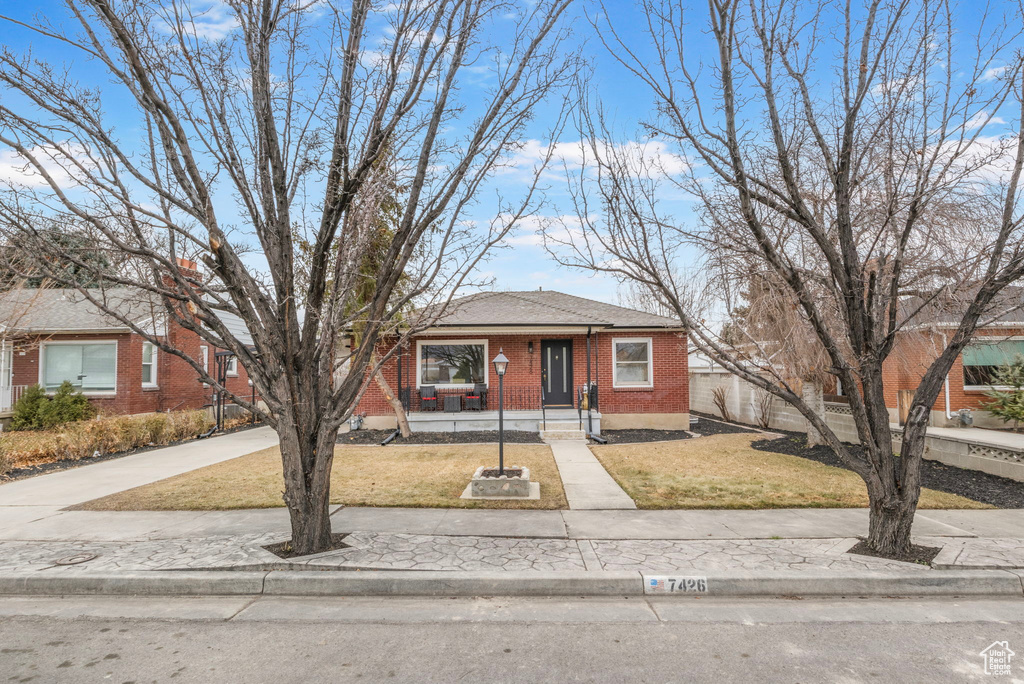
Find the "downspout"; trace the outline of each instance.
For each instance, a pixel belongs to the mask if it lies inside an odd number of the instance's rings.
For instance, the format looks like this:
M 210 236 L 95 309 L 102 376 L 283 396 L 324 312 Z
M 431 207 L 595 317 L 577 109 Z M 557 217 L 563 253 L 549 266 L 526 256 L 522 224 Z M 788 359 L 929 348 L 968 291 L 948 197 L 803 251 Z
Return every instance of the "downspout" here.
M 947 372 L 944 381 L 944 392 L 945 414 L 947 420 L 954 420 L 951 411 L 949 373 Z M 943 340 L 943 348 L 945 349 L 947 345 L 947 338 L 945 332 L 941 333 Z

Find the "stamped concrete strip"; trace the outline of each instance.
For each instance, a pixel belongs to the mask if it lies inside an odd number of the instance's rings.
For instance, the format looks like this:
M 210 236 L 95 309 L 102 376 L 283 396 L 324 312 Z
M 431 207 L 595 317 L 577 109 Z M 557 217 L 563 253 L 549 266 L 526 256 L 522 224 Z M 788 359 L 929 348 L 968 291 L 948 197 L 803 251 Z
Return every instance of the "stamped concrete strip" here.
M 942 571 L 920 572 L 866 571 L 821 572 L 803 571 L 718 571 L 705 575 L 695 572 L 679 573 L 673 576 L 706 580 L 706 590 L 682 595 L 739 596 L 934 596 L 983 595 L 1024 596 L 1019 577 L 1004 571 Z M 657 594 L 660 586 L 654 582 L 665 575 L 644 573 L 644 587 L 648 594 Z
M 549 572 L 527 571 L 517 572 L 423 571 L 295 572 L 269 572 L 263 591 L 266 595 L 322 596 L 350 596 L 373 595 L 398 596 L 615 596 L 638 595 L 642 593 L 641 574 L 634 571 L 604 572 Z
M 561 477 L 570 509 L 577 510 L 634 509 L 636 505 L 601 465 L 583 440 L 552 440 L 548 442 Z
M 17 595 L 119 595 L 162 596 L 257 595 L 263 591 L 266 572 L 198 571 L 165 572 L 146 571 L 92 574 L 55 571 L 26 574 L 0 574 L 0 594 Z
M 159 449 L 98 463 L 0 485 L 0 506 L 70 506 L 234 458 L 279 444 L 276 434 L 270 427 L 263 427 Z

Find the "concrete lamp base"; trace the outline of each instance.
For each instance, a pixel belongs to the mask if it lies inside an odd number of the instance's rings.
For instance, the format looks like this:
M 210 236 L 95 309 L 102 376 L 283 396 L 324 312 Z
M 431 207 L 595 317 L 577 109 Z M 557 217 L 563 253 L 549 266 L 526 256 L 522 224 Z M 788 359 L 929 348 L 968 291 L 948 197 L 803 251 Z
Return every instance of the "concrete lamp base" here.
M 508 499 L 531 500 L 539 499 L 540 493 L 540 487 L 539 483 L 530 482 L 530 469 L 517 466 L 512 466 L 505 469 L 506 475 L 499 476 L 495 473 L 496 469 L 482 466 L 475 472 L 471 481 L 461 496 L 464 499 L 474 499 L 495 500 Z

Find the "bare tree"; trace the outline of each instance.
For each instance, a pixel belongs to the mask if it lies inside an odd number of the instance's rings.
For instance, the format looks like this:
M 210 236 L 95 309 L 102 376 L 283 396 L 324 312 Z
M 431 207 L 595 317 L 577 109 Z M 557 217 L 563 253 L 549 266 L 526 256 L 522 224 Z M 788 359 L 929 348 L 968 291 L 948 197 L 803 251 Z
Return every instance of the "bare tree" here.
M 979 325 L 998 313 L 1004 288 L 1024 276 L 1019 184 L 1023 159 L 1021 59 L 1015 51 L 1021 17 L 973 17 L 982 23 L 974 43 L 958 31 L 951 4 L 942 0 L 842 3 L 802 1 L 784 3 L 708 0 L 702 37 L 679 0 L 641 0 L 643 42 L 629 43 L 605 10 L 595 22 L 606 47 L 655 99 L 657 115 L 643 130 L 650 138 L 677 145 L 689 168 L 671 176 L 654 160 L 615 144 L 598 106 L 581 119 L 593 166 L 569 177 L 583 231 L 552 235 L 548 245 L 563 263 L 607 272 L 645 287 L 688 328 L 693 344 L 716 363 L 795 407 L 848 466 L 865 480 L 870 499 L 869 546 L 893 556 L 908 551 L 920 489 L 920 465 L 930 410 L 953 362 Z M 845 387 L 861 445 L 844 444 L 766 353 L 758 366 L 743 363 L 752 356 L 687 310 L 675 264 L 693 244 L 705 250 L 709 277 L 729 280 L 738 288 L 737 274 L 765 273 L 780 285 L 783 297 L 827 357 L 827 371 Z M 894 452 L 882 368 L 906 331 L 934 320 L 928 311 L 945 310 L 955 328 L 926 370 L 915 393 L 898 455 Z M 683 190 L 696 200 L 699 215 L 689 223 L 673 218 L 663 190 Z M 999 139 L 985 131 L 1005 118 L 1011 121 L 1011 133 Z
M 79 231 L 116 252 L 131 255 L 135 270 L 95 274 L 103 289 L 80 288 L 81 294 L 110 313 L 105 293 L 120 286 L 136 286 L 161 300 L 167 317 L 235 356 L 246 367 L 267 409 L 234 395 L 233 401 L 259 414 L 279 434 L 294 550 L 305 555 L 331 547 L 330 478 L 336 436 L 376 370 L 408 336 L 430 321 L 397 318 L 411 303 L 442 304 L 467 283 L 474 267 L 520 218 L 538 206 L 537 173 L 511 199 L 497 193 L 498 219 L 477 226 L 467 213 L 496 171 L 522 144 L 535 108 L 557 94 L 576 71 L 561 20 L 571 0 L 544 0 L 526 5 L 498 0 L 394 0 L 388 3 L 224 0 L 224 17 L 200 16 L 186 0 L 67 0 L 68 21 L 5 22 L 5 31 L 29 31 L 39 42 L 75 50 L 89 77 L 30 52 L 0 51 L 0 82 L 8 93 L 0 105 L 0 144 L 24 161 L 29 181 L 11 182 L 0 192 L 0 222 L 10 241 L 37 255 L 55 255 L 51 231 Z M 402 187 L 396 225 L 374 274 L 360 269 L 363 253 L 374 236 L 379 207 Z M 147 331 L 137 330 L 164 351 L 184 358 L 204 381 L 222 390 L 197 360 Z M 253 339 L 250 347 L 233 334 L 223 315 L 240 316 Z M 360 344 L 343 354 L 343 338 L 356 322 L 362 327 Z M 181 260 L 195 259 L 206 267 L 205 276 Z M 301 238 L 311 247 L 301 259 L 296 244 Z

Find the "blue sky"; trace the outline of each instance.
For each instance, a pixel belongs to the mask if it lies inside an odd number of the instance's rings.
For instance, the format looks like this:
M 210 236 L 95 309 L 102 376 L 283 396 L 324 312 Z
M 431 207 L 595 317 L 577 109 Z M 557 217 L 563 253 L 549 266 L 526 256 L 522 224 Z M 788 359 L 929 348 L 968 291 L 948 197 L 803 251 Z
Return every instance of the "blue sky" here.
M 481 268 L 481 275 L 492 278 L 497 289 L 554 289 L 582 296 L 614 302 L 618 299 L 617 285 L 611 278 L 560 267 L 549 258 L 533 231 L 538 221 L 526 223 L 510 240 L 507 247 L 494 253 Z M 606 53 L 583 14 L 597 11 L 596 5 L 582 0 L 574 5 L 572 21 L 575 41 L 585 43 L 585 53 L 593 65 L 592 90 L 599 94 L 613 123 L 625 139 L 637 140 L 637 122 L 651 114 L 651 100 L 642 86 Z M 614 24 L 621 30 L 622 37 L 641 51 L 645 49 L 644 36 L 639 32 L 640 16 L 633 0 L 609 0 L 606 5 Z M 53 61 L 74 60 L 78 57 L 67 48 L 21 30 L 4 28 L 4 43 L 18 50 L 32 44 Z M 546 174 L 544 182 L 549 203 L 543 212 L 543 220 L 554 221 L 571 212 L 564 178 L 557 165 Z M 540 146 L 553 113 L 546 109 L 540 112 L 531 132 L 534 141 L 522 154 L 523 168 L 503 173 L 497 180 L 498 185 L 513 189 Z M 38 12 L 58 23 L 66 12 L 59 2 L 46 0 L 35 3 L 5 3 L 0 13 L 26 20 Z M 701 20 L 701 3 L 695 3 L 697 11 L 687 47 L 697 55 L 707 42 Z M 471 217 L 484 223 L 494 216 L 494 204 L 489 198 L 490 189 L 482 194 L 480 202 L 473 210 Z M 575 157 L 573 151 L 580 135 L 570 126 L 562 135 L 559 142 L 570 164 Z M 226 30 L 230 27 L 217 0 L 193 0 L 194 6 L 209 6 L 211 23 L 223 22 Z M 693 221 L 686 201 L 676 201 L 672 207 L 674 215 L 682 221 Z M 970 30 L 974 15 L 961 11 L 964 30 Z M 116 112 L 112 112 L 114 125 L 134 126 L 134 120 L 127 117 L 119 123 Z M 80 68 L 74 71 L 81 79 L 97 78 L 96 74 Z M 474 84 L 468 81 L 464 87 L 465 98 L 472 99 Z M 652 153 L 671 154 L 674 150 L 654 147 Z M 0 173 L 5 159 L 0 155 Z

